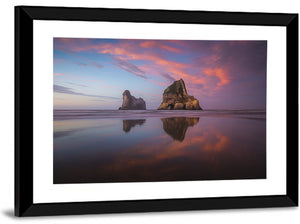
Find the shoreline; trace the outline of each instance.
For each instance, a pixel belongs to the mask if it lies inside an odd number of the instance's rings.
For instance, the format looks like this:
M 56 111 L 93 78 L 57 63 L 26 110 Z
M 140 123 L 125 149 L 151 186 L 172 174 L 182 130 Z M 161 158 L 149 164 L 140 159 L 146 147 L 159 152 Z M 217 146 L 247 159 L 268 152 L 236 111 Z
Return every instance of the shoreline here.
M 266 110 L 53 110 L 53 116 L 54 120 L 84 119 L 114 119 L 119 118 L 131 120 L 132 119 L 148 118 L 155 117 L 159 118 L 176 117 L 222 117 L 241 118 L 245 118 L 266 120 Z

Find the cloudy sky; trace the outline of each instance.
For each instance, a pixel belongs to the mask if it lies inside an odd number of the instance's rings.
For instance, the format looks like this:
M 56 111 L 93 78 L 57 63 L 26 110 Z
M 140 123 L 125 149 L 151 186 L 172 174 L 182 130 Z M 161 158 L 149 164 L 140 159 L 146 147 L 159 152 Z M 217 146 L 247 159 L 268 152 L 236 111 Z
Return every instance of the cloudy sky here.
M 188 94 L 196 97 L 199 101 L 202 108 L 207 109 L 266 109 L 266 79 L 267 41 L 216 41 L 194 40 L 145 40 L 123 39 L 97 39 L 75 38 L 54 38 L 54 64 L 53 68 L 54 82 L 54 109 L 118 109 L 122 103 L 122 92 L 127 89 L 136 97 L 142 97 L 146 102 L 147 109 L 157 109 L 162 101 L 162 93 L 172 82 L 181 78 L 185 81 Z

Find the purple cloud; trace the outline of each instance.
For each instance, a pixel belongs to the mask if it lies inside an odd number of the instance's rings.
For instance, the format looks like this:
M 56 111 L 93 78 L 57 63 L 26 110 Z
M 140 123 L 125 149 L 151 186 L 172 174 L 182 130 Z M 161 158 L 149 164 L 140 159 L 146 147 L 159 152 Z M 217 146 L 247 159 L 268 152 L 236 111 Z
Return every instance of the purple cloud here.
M 97 62 L 93 61 L 89 61 L 90 65 L 94 67 L 98 67 L 96 68 L 102 69 L 104 66 L 101 64 Z
M 101 100 L 101 98 L 113 100 L 118 100 L 121 98 L 106 96 L 97 95 L 93 95 L 77 92 L 72 89 L 73 88 L 64 87 L 66 86 L 56 85 L 54 83 L 53 88 L 53 90 L 54 92 L 67 94 L 78 95 L 92 97 L 100 98 Z
M 129 62 L 118 58 L 114 58 L 115 63 L 113 64 L 120 68 L 139 77 L 146 79 L 147 79 L 147 78 L 144 71 L 142 70 L 137 66 Z
M 81 66 L 87 66 L 87 64 L 79 62 L 75 62 L 76 65 Z
M 166 80 L 170 82 L 174 82 L 175 80 L 170 74 L 166 73 L 161 73 L 161 74 Z

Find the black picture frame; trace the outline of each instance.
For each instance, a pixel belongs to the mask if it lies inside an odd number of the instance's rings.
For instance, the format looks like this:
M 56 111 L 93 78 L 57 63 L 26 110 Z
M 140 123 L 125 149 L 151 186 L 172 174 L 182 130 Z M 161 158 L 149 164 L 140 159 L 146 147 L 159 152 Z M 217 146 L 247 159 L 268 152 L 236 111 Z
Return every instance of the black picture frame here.
M 123 9 L 89 8 L 47 7 L 25 6 L 15 6 L 15 13 L 15 216 L 22 216 L 61 215 L 112 213 L 143 212 L 176 211 L 210 209 L 258 208 L 298 206 L 298 14 L 270 13 L 223 12 L 165 10 Z M 286 194 L 281 195 L 227 197 L 199 198 L 140 200 L 81 202 L 55 203 L 33 203 L 33 81 L 33 20 L 95 21 L 126 22 L 133 22 L 199 24 L 242 25 L 275 26 L 286 27 L 286 47 L 287 53 L 286 64 L 287 92 L 286 119 L 287 125 L 286 166 Z

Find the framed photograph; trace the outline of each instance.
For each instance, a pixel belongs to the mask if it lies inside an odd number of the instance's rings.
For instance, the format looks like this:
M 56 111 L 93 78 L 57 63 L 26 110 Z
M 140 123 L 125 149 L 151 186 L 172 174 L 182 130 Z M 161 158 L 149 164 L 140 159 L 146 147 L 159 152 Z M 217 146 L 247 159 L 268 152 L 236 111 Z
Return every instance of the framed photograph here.
M 15 216 L 24 216 L 175 211 L 212 209 L 256 208 L 298 206 L 298 14 L 158 10 L 16 6 L 15 11 Z

